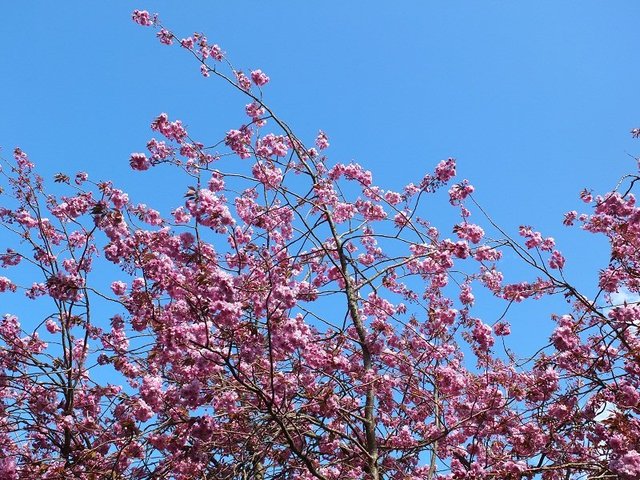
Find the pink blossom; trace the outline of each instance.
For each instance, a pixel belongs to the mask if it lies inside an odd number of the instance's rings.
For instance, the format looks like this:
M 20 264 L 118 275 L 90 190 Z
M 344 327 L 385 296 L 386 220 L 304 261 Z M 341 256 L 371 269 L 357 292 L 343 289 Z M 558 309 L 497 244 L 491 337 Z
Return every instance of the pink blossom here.
M 475 298 L 473 294 L 472 293 L 470 285 L 466 284 L 464 284 L 461 288 L 459 298 L 462 303 L 466 305 L 473 305 Z
M 530 249 L 536 248 L 541 246 L 543 242 L 542 236 L 540 232 L 534 232 L 531 227 L 527 226 L 520 226 L 519 231 L 521 236 L 527 239 L 525 245 Z
M 130 159 L 130 165 L 134 170 L 143 171 L 149 169 L 150 165 L 151 165 L 148 159 L 144 153 L 132 153 Z
M 209 53 L 212 58 L 217 61 L 221 61 L 224 57 L 224 53 L 221 49 L 217 44 L 216 44 L 209 46 Z
M 255 152 L 257 156 L 268 159 L 271 157 L 283 157 L 287 155 L 289 150 L 289 140 L 284 136 L 271 134 L 267 134 L 262 138 L 256 141 L 256 147 Z
M 270 78 L 264 73 L 259 69 L 255 70 L 253 70 L 250 75 L 252 80 L 257 86 L 261 87 L 265 85 L 269 82 Z
M 167 113 L 162 113 L 152 122 L 151 126 L 152 130 L 157 131 L 170 140 L 173 140 L 181 144 L 187 136 L 187 133 L 180 120 L 169 122 Z
M 268 189 L 275 189 L 279 187 L 283 179 L 283 175 L 282 170 L 270 162 L 263 162 L 257 161 L 252 168 L 252 175 Z
M 49 333 L 54 334 L 61 331 L 61 327 L 60 327 L 59 323 L 52 319 L 48 319 L 45 323 L 46 328 Z
M 517 302 L 521 302 L 526 299 L 531 297 L 534 293 L 532 285 L 527 282 L 520 282 L 520 283 L 505 285 L 502 289 L 502 297 L 508 300 Z M 500 274 L 500 278 L 502 278 L 502 274 Z
M 469 195 L 474 192 L 474 187 L 467 182 L 465 179 L 462 183 L 452 186 L 448 193 L 449 193 L 450 202 L 452 205 L 456 205 L 463 201 Z
M 542 242 L 539 248 L 543 251 L 552 251 L 555 245 L 555 240 L 551 237 L 546 237 Z
M 327 172 L 327 177 L 333 181 L 337 181 L 343 176 L 349 180 L 353 180 L 358 182 L 362 185 L 367 187 L 371 186 L 373 181 L 371 171 L 366 170 L 356 163 L 351 163 L 349 164 L 337 164 Z
M 181 47 L 191 50 L 194 48 L 194 44 L 195 44 L 194 40 L 192 37 L 188 37 L 180 40 Z
M 490 326 L 483 323 L 479 320 L 477 320 L 473 329 L 472 334 L 473 338 L 478 345 L 481 350 L 485 351 L 489 349 L 493 345 L 495 341 L 492 335 L 492 330 Z
M 568 212 L 564 214 L 564 218 L 563 223 L 565 226 L 569 226 L 573 225 L 573 224 L 576 219 L 578 215 L 576 211 L 574 210 Z
M 405 210 L 402 211 L 397 213 L 394 217 L 394 226 L 397 228 L 402 228 L 408 225 L 410 221 L 409 214 L 409 212 Z
M 321 130 L 320 130 L 316 138 L 315 143 L 319 150 L 323 150 L 329 147 L 329 143 L 328 138 L 325 132 Z
M 599 280 L 598 285 L 606 292 L 613 292 L 617 291 L 620 284 L 623 278 L 624 274 L 618 269 L 614 267 L 610 266 L 599 273 Z
M 622 407 L 631 408 L 636 408 L 640 402 L 640 393 L 637 388 L 625 381 L 622 381 L 618 386 L 616 393 L 616 397 L 618 405 Z
M 624 480 L 632 480 L 640 477 L 640 453 L 634 449 L 630 449 L 611 461 L 610 464 L 611 469 L 619 475 Z
M 498 261 L 502 256 L 502 252 L 499 250 L 486 245 L 482 245 L 475 250 L 474 258 L 479 261 Z
M 241 159 L 251 158 L 251 152 L 248 147 L 251 143 L 251 137 L 252 133 L 250 129 L 244 126 L 237 130 L 231 130 L 227 132 L 225 139 L 225 144 L 231 148 Z
M 255 121 L 258 126 L 263 126 L 266 122 L 260 118 L 265 114 L 265 110 L 260 104 L 256 102 L 251 103 L 246 105 L 245 110 L 246 114 Z
M 109 197 L 115 209 L 121 209 L 125 207 L 129 202 L 129 198 L 127 194 L 121 190 L 109 187 L 104 189 L 104 193 Z
M 503 321 L 496 323 L 493 327 L 494 334 L 500 336 L 505 336 L 510 335 L 511 331 L 509 323 Z
M 384 194 L 384 199 L 391 205 L 396 205 L 402 202 L 402 195 L 396 192 L 388 191 Z
M 138 421 L 145 422 L 153 417 L 154 413 L 150 406 L 143 400 L 139 399 L 134 405 L 133 410 L 133 415 Z
M 55 275 L 50 276 L 47 280 L 47 284 L 48 294 L 53 298 L 63 301 L 76 301 L 80 299 L 82 295 L 82 290 L 81 290 L 85 283 L 84 278 L 77 274 L 69 275 L 59 272 Z
M 188 223 L 191 219 L 192 218 L 190 214 L 186 211 L 184 207 L 179 207 L 173 211 L 172 214 L 174 217 L 176 223 L 180 224 L 184 224 Z
M 32 228 L 38 225 L 38 221 L 34 218 L 25 210 L 22 209 L 15 212 L 14 217 L 17 222 L 27 228 Z
M 90 194 L 80 194 L 73 197 L 63 197 L 63 201 L 53 208 L 51 210 L 52 214 L 63 221 L 70 221 L 86 213 L 93 202 Z
M 144 208 L 139 210 L 139 214 L 140 214 L 144 222 L 154 226 L 160 225 L 164 222 L 159 212 L 156 210 L 148 208 Z
M 173 42 L 173 34 L 169 31 L 163 28 L 156 34 L 161 43 L 167 45 L 171 45 Z
M 249 79 L 243 72 L 239 71 L 235 71 L 234 73 L 236 77 L 237 83 L 237 84 L 241 89 L 245 91 L 249 91 L 251 88 L 251 82 Z
M 471 252 L 468 242 L 464 241 L 459 241 L 455 243 L 452 242 L 448 240 L 443 241 L 443 246 L 445 245 L 450 248 L 450 250 L 456 258 L 463 259 L 468 258 Z
M 153 137 L 147 144 L 147 148 L 151 154 L 151 158 L 157 162 L 164 160 L 170 157 L 175 151 L 163 141 L 158 141 Z
M 155 21 L 155 15 L 152 20 L 148 11 L 144 10 L 134 10 L 132 14 L 132 18 L 134 22 L 140 25 L 145 26 L 152 26 Z
M 369 201 L 358 200 L 355 204 L 355 207 L 358 211 L 367 221 L 377 221 L 385 219 L 387 215 L 382 206 Z
M 4 292 L 9 291 L 14 292 L 16 291 L 16 287 L 11 280 L 6 277 L 0 277 L 0 292 Z
M 356 207 L 352 204 L 339 202 L 334 206 L 333 213 L 333 220 L 337 223 L 342 223 L 351 219 L 355 215 L 356 211 Z
M 589 203 L 593 201 L 593 197 L 591 191 L 587 190 L 588 189 L 583 189 L 580 194 L 580 197 L 584 203 Z
M 559 251 L 555 250 L 554 250 L 549 261 L 549 264 L 550 268 L 555 269 L 561 269 L 564 267 L 565 261 L 564 257 L 562 255 Z
M 211 228 L 218 232 L 222 233 L 226 231 L 226 227 L 231 226 L 235 223 L 233 218 L 230 213 L 228 208 L 225 204 L 224 197 L 217 196 L 209 190 L 201 189 L 198 193 L 197 199 L 186 201 L 186 207 L 190 214 L 196 218 L 203 225 Z
M 482 239 L 484 235 L 484 230 L 479 226 L 474 224 L 466 223 L 455 225 L 454 230 L 458 237 L 464 240 L 468 240 L 475 244 L 479 243 Z
M 213 171 L 211 176 L 207 183 L 209 189 L 213 192 L 218 192 L 222 191 L 225 187 L 224 177 L 219 171 Z
M 437 166 L 435 171 L 436 177 L 440 182 L 446 183 L 456 175 L 456 163 L 453 158 L 449 158 L 449 159 L 441 161 Z
M 89 175 L 85 172 L 77 172 L 75 176 L 75 181 L 76 185 L 80 185 L 85 182 L 88 179 Z
M 466 380 L 457 367 L 455 363 L 449 366 L 441 366 L 436 368 L 438 385 L 441 392 L 446 395 L 453 396 L 459 395 L 465 386 Z
M 560 351 L 568 351 L 576 348 L 580 343 L 578 338 L 573 329 L 573 321 L 572 317 L 568 315 L 564 315 L 558 320 L 559 325 L 552 334 L 551 339 L 556 348 Z
M 120 281 L 115 281 L 111 283 L 111 288 L 114 293 L 115 294 L 120 296 L 125 294 L 127 285 L 124 282 Z
M 43 283 L 34 282 L 30 288 L 25 291 L 25 295 L 32 300 L 47 294 L 47 286 Z
M 1 266 L 5 268 L 18 265 L 22 259 L 21 255 L 17 252 L 11 248 L 7 248 L 5 253 L 0 255 L 0 262 Z
M 29 159 L 28 155 L 23 151 L 20 148 L 16 147 L 13 152 L 13 156 L 17 164 L 21 170 L 26 171 L 30 171 L 35 166 Z

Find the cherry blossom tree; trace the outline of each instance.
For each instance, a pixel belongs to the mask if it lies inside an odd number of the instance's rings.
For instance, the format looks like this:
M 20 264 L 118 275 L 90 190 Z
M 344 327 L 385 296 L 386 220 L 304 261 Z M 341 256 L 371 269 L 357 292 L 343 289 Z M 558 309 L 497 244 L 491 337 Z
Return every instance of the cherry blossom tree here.
M 374 479 L 640 479 L 640 339 L 638 335 L 640 279 L 640 213 L 632 192 L 640 176 L 627 175 L 613 191 L 599 196 L 582 191 L 587 213 L 568 212 L 563 223 L 608 238 L 612 258 L 599 274 L 599 292 L 590 299 L 563 277 L 565 259 L 552 240 L 529 226 L 521 226 L 518 240 L 496 226 L 475 202 L 471 183 L 457 180 L 454 159 L 441 160 L 430 174 L 398 191 L 385 190 L 359 163 L 332 163 L 328 157 L 329 136 L 321 130 L 310 145 L 263 101 L 270 79 L 259 69 L 244 72 L 233 67 L 223 49 L 198 32 L 184 39 L 166 28 L 155 15 L 136 10 L 132 20 L 154 30 L 161 43 L 178 46 L 193 57 L 203 76 L 222 81 L 245 95 L 247 121 L 212 142 L 192 138 L 182 122 L 163 112 L 153 120 L 145 153 L 131 153 L 130 166 L 138 175 L 151 168 L 172 168 L 184 181 L 184 199 L 176 199 L 174 211 L 164 213 L 134 202 L 111 181 L 93 182 L 86 173 L 56 175 L 55 196 L 25 152 L 17 148 L 3 170 L 5 185 L 0 220 L 15 242 L 0 253 L 0 263 L 9 271 L 0 280 L 6 306 L 25 295 L 33 305 L 33 315 L 23 319 L 7 313 L 0 322 L 0 479 Z M 513 303 L 543 301 L 553 295 L 565 295 L 567 308 L 553 316 L 556 326 L 534 357 L 524 358 L 508 348 L 510 327 L 503 314 L 484 321 L 474 313 L 474 304 L 490 297 L 507 310 Z M 446 189 L 454 223 L 449 230 L 437 229 L 424 215 L 424 201 L 436 201 L 440 189 Z M 520 262 L 533 280 L 508 280 L 500 268 L 505 257 Z M 103 272 L 114 272 L 107 290 L 100 287 Z

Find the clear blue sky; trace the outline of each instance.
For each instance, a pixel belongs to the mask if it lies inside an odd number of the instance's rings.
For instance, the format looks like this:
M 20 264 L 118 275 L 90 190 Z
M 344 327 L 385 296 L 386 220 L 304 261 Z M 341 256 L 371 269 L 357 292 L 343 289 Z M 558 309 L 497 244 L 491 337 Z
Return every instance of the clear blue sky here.
M 514 232 L 519 224 L 530 224 L 557 238 L 568 259 L 568 274 L 584 287 L 593 286 L 593 272 L 607 260 L 604 244 L 560 225 L 563 212 L 581 207 L 576 194 L 586 186 L 602 191 L 635 166 L 628 154 L 640 154 L 640 143 L 632 141 L 628 130 L 640 125 L 637 48 L 640 43 L 640 1 L 563 1 L 347 1 L 248 1 L 238 2 L 191 1 L 125 2 L 1 2 L 0 7 L 0 144 L 7 155 L 19 144 L 45 172 L 88 170 L 93 179 L 113 178 L 139 201 L 162 205 L 164 192 L 173 192 L 170 171 L 133 175 L 128 168 L 128 153 L 142 150 L 151 135 L 148 123 L 163 110 L 189 125 L 191 134 L 204 141 L 217 141 L 225 131 L 243 122 L 243 99 L 218 82 L 200 77 L 197 66 L 182 50 L 159 45 L 153 31 L 133 25 L 129 17 L 133 7 L 160 13 L 162 21 L 180 36 L 203 30 L 211 41 L 220 44 L 238 68 L 261 68 L 272 78 L 265 90 L 267 103 L 303 137 L 310 139 L 322 127 L 331 139 L 330 157 L 340 161 L 354 160 L 368 167 L 384 187 L 393 188 L 418 180 L 442 158 L 457 157 L 460 175 L 476 185 L 478 199 L 500 224 Z M 433 203 L 434 216 L 447 206 Z

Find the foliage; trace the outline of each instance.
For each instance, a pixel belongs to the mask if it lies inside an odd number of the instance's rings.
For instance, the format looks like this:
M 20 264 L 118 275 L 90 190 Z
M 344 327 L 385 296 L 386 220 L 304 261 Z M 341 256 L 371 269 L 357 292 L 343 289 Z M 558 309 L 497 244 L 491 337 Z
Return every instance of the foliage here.
M 640 307 L 631 301 L 612 305 L 612 292 L 640 293 L 640 214 L 631 191 L 640 176 L 630 175 L 613 191 L 601 196 L 581 193 L 590 213 L 568 212 L 565 223 L 608 238 L 612 259 L 599 275 L 600 293 L 590 300 L 563 277 L 564 259 L 552 240 L 526 225 L 520 228 L 521 243 L 502 231 L 502 239 L 492 241 L 470 215 L 483 213 L 473 200 L 473 187 L 466 180 L 455 184 L 455 160 L 442 160 L 431 174 L 397 192 L 375 185 L 371 173 L 357 163 L 331 164 L 325 154 L 330 139 L 321 131 L 310 148 L 262 100 L 270 78 L 259 69 L 246 74 L 234 68 L 218 45 L 211 45 L 202 33 L 181 40 L 145 11 L 134 11 L 136 23 L 155 28 L 162 44 L 178 44 L 197 59 L 202 75 L 220 79 L 247 96 L 247 124 L 230 130 L 212 147 L 191 137 L 182 122 L 162 113 L 150 124 L 157 137 L 147 143 L 147 153 L 132 153 L 129 165 L 139 172 L 164 165 L 185 178 L 185 198 L 168 216 L 133 201 L 110 182 L 92 182 L 85 172 L 54 177 L 65 195 L 50 195 L 27 155 L 18 148 L 4 173 L 7 187 L 0 215 L 2 225 L 20 241 L 0 255 L 0 263 L 29 282 L 0 277 L 0 292 L 22 293 L 38 305 L 46 302 L 48 314 L 37 320 L 6 315 L 0 323 L 0 478 L 9 479 L 388 479 L 640 478 L 640 341 L 637 328 Z M 511 328 L 503 318 L 489 324 L 473 315 L 474 293 L 480 302 L 490 296 L 507 308 L 514 302 L 542 301 L 552 295 L 565 295 L 571 310 L 554 316 L 557 326 L 535 356 L 524 360 L 507 348 Z M 450 239 L 421 215 L 423 201 L 445 187 L 457 219 Z M 503 257 L 518 260 L 538 276 L 533 282 L 507 282 L 501 268 Z M 120 269 L 108 293 L 93 279 L 110 264 Z M 218 170 L 222 157 L 234 157 L 235 172 Z M 501 231 L 486 217 L 485 228 Z

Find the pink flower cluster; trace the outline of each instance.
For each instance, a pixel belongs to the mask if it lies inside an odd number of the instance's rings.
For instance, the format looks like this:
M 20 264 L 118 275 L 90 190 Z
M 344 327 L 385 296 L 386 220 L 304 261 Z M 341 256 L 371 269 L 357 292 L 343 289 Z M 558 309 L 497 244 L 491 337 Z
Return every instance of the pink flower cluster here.
M 251 144 L 252 131 L 248 127 L 244 126 L 237 130 L 235 129 L 228 131 L 225 137 L 225 145 L 229 146 L 241 159 L 246 159 L 251 157 L 251 152 L 249 148 Z
M 132 16 L 133 21 L 138 24 L 144 26 L 150 26 L 154 25 L 157 16 L 151 17 L 148 11 L 144 10 L 134 10 Z
M 467 182 L 465 179 L 462 183 L 455 185 L 449 190 L 449 196 L 451 205 L 457 205 L 461 203 L 465 199 L 474 191 L 474 187 Z
M 528 249 L 538 248 L 543 251 L 551 251 L 555 245 L 555 240 L 551 237 L 543 238 L 540 232 L 533 231 L 532 227 L 528 226 L 520 226 L 519 231 L 519 235 L 527 239 L 525 243 Z
M 462 223 L 454 226 L 454 231 L 460 239 L 467 240 L 475 244 L 477 244 L 481 241 L 484 236 L 484 231 L 479 225 L 468 223 Z
M 14 292 L 16 291 L 16 287 L 11 280 L 6 277 L 2 276 L 1 278 L 0 276 L 0 292 L 4 292 L 9 291 Z
M 181 121 L 177 120 L 173 122 L 169 122 L 167 113 L 162 113 L 151 123 L 151 129 L 159 132 L 165 137 L 178 143 L 182 143 L 187 136 L 187 133 L 183 126 Z
M 328 148 L 330 144 L 329 145 L 328 137 L 324 131 L 320 130 L 317 136 L 315 141 L 315 145 L 321 150 Z
M 449 158 L 449 159 L 441 161 L 437 166 L 435 171 L 435 175 L 438 180 L 443 183 L 447 182 L 456 176 L 456 163 L 453 158 Z
M 149 160 L 144 153 L 132 153 L 130 157 L 130 161 L 129 161 L 131 168 L 135 170 L 142 171 L 146 170 L 150 168 L 151 164 Z
M 251 81 L 243 72 L 239 71 L 235 71 L 234 73 L 236 78 L 237 84 L 239 88 L 247 92 L 250 91 L 251 87 Z
M 251 71 L 251 78 L 254 84 L 260 87 L 264 86 L 265 85 L 269 82 L 270 78 L 263 72 L 259 69 Z
M 165 29 L 163 28 L 156 34 L 160 42 L 161 43 L 165 45 L 172 45 L 174 37 L 172 33 Z

